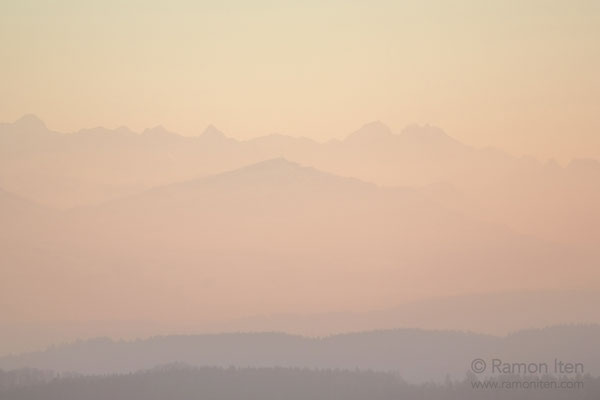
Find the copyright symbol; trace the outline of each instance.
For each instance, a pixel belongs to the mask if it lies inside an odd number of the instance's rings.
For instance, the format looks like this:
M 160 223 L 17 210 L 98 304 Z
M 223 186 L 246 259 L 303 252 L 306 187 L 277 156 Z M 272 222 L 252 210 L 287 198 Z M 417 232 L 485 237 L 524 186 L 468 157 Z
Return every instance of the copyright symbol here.
M 471 364 L 471 370 L 475 373 L 483 373 L 486 369 L 487 366 L 485 361 L 483 359 L 477 358 L 479 359 L 474 359 Z

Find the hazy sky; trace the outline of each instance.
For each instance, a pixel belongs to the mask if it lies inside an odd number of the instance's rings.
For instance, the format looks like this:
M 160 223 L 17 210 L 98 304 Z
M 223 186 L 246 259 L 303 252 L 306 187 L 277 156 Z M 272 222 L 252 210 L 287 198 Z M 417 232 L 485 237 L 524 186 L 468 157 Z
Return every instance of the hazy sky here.
M 126 125 L 137 131 L 160 123 L 172 130 L 193 136 L 211 122 L 233 137 L 246 138 L 274 132 L 307 136 L 322 140 L 342 136 L 371 120 L 383 120 L 397 131 L 411 122 L 441 125 L 450 135 L 473 145 L 498 145 L 518 154 L 528 153 L 543 157 L 600 156 L 600 2 L 596 0 L 460 0 L 452 1 L 302 0 L 292 1 L 78 0 L 3 0 L 0 5 L 0 121 L 11 121 L 26 113 L 36 113 L 53 129 L 70 131 L 85 127 Z

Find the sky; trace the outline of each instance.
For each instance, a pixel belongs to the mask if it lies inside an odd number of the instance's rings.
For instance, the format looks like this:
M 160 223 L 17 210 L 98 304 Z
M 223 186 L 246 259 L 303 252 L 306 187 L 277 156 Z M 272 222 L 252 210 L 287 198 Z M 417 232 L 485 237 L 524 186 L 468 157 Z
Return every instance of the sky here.
M 488 0 L 426 1 L 346 0 L 258 1 L 112 0 L 101 1 L 71 0 L 2 0 L 0 10 L 0 121 L 10 122 L 29 112 L 40 116 L 51 129 L 68 132 L 95 126 L 117 127 L 124 125 L 138 131 L 160 124 L 183 135 L 197 135 L 211 122 L 231 137 L 245 139 L 271 133 L 310 137 L 322 141 L 345 135 L 372 120 L 382 120 L 396 131 L 411 123 L 438 125 L 456 139 L 478 146 L 494 145 L 515 153 L 566 161 L 575 157 L 600 157 L 600 41 L 600 3 L 596 0 Z

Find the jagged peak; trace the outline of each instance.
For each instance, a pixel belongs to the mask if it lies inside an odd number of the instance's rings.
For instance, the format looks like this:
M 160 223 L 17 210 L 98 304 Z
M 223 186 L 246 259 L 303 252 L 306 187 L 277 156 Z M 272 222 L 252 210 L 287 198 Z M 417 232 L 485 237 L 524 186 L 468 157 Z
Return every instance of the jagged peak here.
M 222 131 L 221 131 L 212 124 L 209 124 L 205 129 L 201 135 L 200 137 L 205 138 L 212 139 L 210 138 L 221 139 L 226 139 L 226 137 Z
M 371 140 L 384 139 L 393 136 L 393 134 L 390 128 L 379 120 L 373 121 L 363 125 L 361 128 L 354 132 L 349 135 L 346 140 L 354 141 L 358 140 L 362 141 L 367 140 Z

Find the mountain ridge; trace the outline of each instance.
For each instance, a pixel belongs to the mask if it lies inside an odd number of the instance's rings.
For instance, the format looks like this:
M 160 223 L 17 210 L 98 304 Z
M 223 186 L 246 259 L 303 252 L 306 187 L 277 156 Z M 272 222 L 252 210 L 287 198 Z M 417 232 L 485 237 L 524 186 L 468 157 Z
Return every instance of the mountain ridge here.
M 85 374 L 126 373 L 163 364 L 180 363 L 196 366 L 275 367 L 354 369 L 378 371 L 395 371 L 408 381 L 415 382 L 435 381 L 442 382 L 449 376 L 454 379 L 463 378 L 473 358 L 519 360 L 525 357 L 520 352 L 536 362 L 550 362 L 555 358 L 580 361 L 592 376 L 597 376 L 600 369 L 600 357 L 585 350 L 600 346 L 600 325 L 587 326 L 563 326 L 523 331 L 510 336 L 500 337 L 453 331 L 432 331 L 413 329 L 381 330 L 343 334 L 320 338 L 310 338 L 274 332 L 158 336 L 141 340 L 121 341 L 100 338 L 52 347 L 45 351 L 5 357 L 0 357 L 0 367 L 12 369 L 24 367 Z

